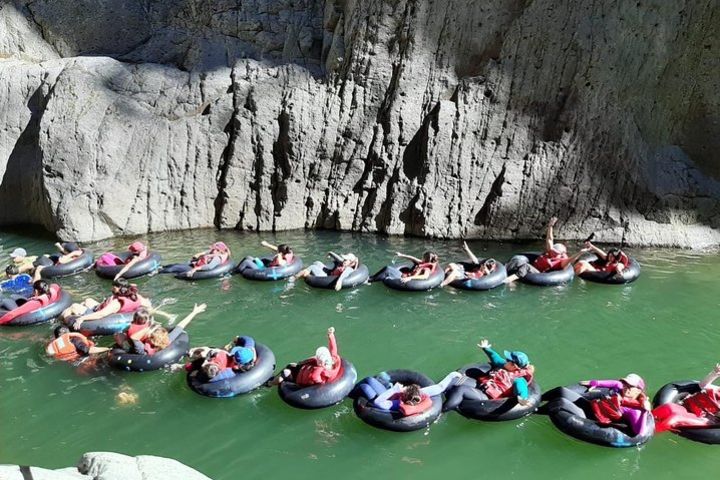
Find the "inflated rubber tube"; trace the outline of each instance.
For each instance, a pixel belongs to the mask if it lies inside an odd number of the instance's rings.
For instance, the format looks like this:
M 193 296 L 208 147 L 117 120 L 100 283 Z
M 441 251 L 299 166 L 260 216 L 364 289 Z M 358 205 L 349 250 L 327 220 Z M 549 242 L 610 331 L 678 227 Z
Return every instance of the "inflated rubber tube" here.
M 524 277 L 519 279 L 524 283 L 540 286 L 558 286 L 572 281 L 575 275 L 572 264 L 569 264 L 565 269 L 552 271 L 541 273 L 529 273 Z M 532 264 L 536 258 L 541 255 L 537 253 L 523 253 L 522 255 L 528 258 L 530 264 Z
M 524 417 L 533 413 L 537 410 L 541 400 L 542 394 L 540 386 L 534 380 L 528 384 L 530 405 L 526 406 L 520 405 L 517 401 L 516 395 L 507 398 L 484 400 L 463 400 L 455 410 L 465 417 L 475 419 L 487 421 L 502 421 L 515 420 Z M 483 373 L 488 372 L 492 367 L 488 364 L 472 364 L 457 370 L 465 375 L 474 379 L 478 377 Z
M 442 414 L 442 395 L 432 397 L 432 406 L 424 412 L 404 417 L 401 413 L 386 410 L 375 407 L 372 402 L 360 394 L 354 399 L 353 407 L 357 416 L 366 423 L 375 427 L 396 432 L 406 432 L 418 430 L 428 427 L 432 423 Z M 387 372 L 391 383 L 399 382 L 404 385 L 417 384 L 422 388 L 436 384 L 433 380 L 421 373 L 408 370 L 392 370 Z
M 157 370 L 168 366 L 176 362 L 186 354 L 189 348 L 189 338 L 187 332 L 183 332 L 166 348 L 159 351 L 153 355 L 137 354 L 129 353 L 121 349 L 113 349 L 108 355 L 108 362 L 111 367 L 121 370 L 137 372 L 143 372 Z
M 92 268 L 94 261 L 93 254 L 87 250 L 83 250 L 83 254 L 74 260 L 64 264 L 57 263 L 51 266 L 47 266 L 41 270 L 41 274 L 42 278 L 49 279 L 53 278 L 71 276 L 88 270 Z
M 62 312 L 72 304 L 72 299 L 70 294 L 61 289 L 58 296 L 54 302 L 46 306 L 24 314 L 19 315 L 7 322 L 8 315 L 13 313 L 11 311 L 6 313 L 0 317 L 0 325 L 5 326 L 25 326 L 48 322 L 59 316 Z
M 129 279 L 134 278 L 153 273 L 161 267 L 161 259 L 160 255 L 154 252 L 150 252 L 146 258 L 133 265 L 130 269 L 123 274 L 123 277 Z M 125 265 L 100 266 L 96 265 L 95 269 L 98 276 L 105 278 L 113 279 Z M 126 252 L 119 254 L 115 254 L 121 259 L 125 260 L 132 254 L 128 252 Z
M 645 443 L 652 438 L 654 431 L 654 420 L 652 415 L 649 411 L 646 416 L 645 433 L 640 435 L 631 436 L 623 431 L 613 427 L 605 427 L 598 424 L 595 420 L 574 414 L 562 408 L 562 402 L 555 400 L 551 400 L 546 407 L 550 418 L 557 428 L 568 435 L 587 442 L 599 445 L 618 448 L 638 446 Z M 600 388 L 590 391 L 582 385 L 577 384 L 566 387 L 591 400 L 601 398 L 609 393 L 608 389 Z
M 280 383 L 278 390 L 280 397 L 288 404 L 295 407 L 305 409 L 316 409 L 323 408 L 334 405 L 341 402 L 352 390 L 357 379 L 357 373 L 354 366 L 346 360 L 342 359 L 342 365 L 337 378 L 331 382 L 317 385 L 305 386 L 299 386 L 293 382 L 287 380 Z
M 360 264 L 354 271 L 343 280 L 342 288 L 353 288 L 366 282 L 369 277 L 369 272 L 368 267 L 364 264 Z M 316 276 L 310 275 L 305 278 L 306 283 L 311 286 L 317 288 L 334 289 L 338 275 L 330 276 Z M 329 273 L 335 269 L 334 265 L 325 265 L 325 271 Z
M 653 406 L 657 407 L 661 405 L 672 403 L 678 404 L 688 396 L 701 391 L 701 389 L 698 381 L 685 380 L 672 382 L 664 386 L 658 391 L 653 400 Z M 708 444 L 720 444 L 720 424 L 706 427 L 680 428 L 673 429 L 674 432 L 690 440 Z
M 270 281 L 281 280 L 296 274 L 303 268 L 303 263 L 301 258 L 296 256 L 291 264 L 274 267 L 269 266 L 273 257 L 262 257 L 261 259 L 265 265 L 265 269 L 257 268 L 252 266 L 252 257 L 245 257 L 236 268 L 236 272 L 241 274 L 246 279 L 262 281 Z
M 421 280 L 415 279 L 409 281 L 405 283 L 401 282 L 401 278 L 387 278 L 383 279 L 383 283 L 392 289 L 404 291 L 427 291 L 440 286 L 444 279 L 444 271 L 438 264 L 429 277 Z M 404 274 L 409 272 L 413 269 L 414 265 L 403 265 L 399 267 L 400 271 Z
M 458 279 L 450 283 L 450 285 L 456 288 L 464 290 L 486 291 L 497 287 L 504 284 L 507 274 L 505 266 L 501 262 L 496 262 L 496 267 L 494 271 L 489 274 L 476 279 L 474 278 Z M 467 262 L 456 262 L 463 266 L 465 272 L 469 272 L 481 267 L 479 265 Z
M 268 347 L 260 343 L 256 343 L 255 348 L 257 355 L 257 359 L 254 367 L 246 372 L 237 372 L 234 377 L 216 382 L 201 383 L 198 369 L 187 373 L 187 384 L 192 390 L 201 395 L 216 398 L 228 398 L 247 393 L 256 389 L 264 384 L 273 377 L 276 362 L 274 354 Z
M 174 278 L 185 280 L 196 280 L 218 278 L 230 274 L 236 266 L 230 259 L 225 262 L 212 269 L 204 270 L 196 270 L 190 277 L 183 273 L 176 274 Z
M 641 272 L 641 268 L 639 263 L 634 258 L 630 258 L 630 265 L 619 275 L 609 272 L 594 272 L 590 271 L 584 272 L 579 275 L 582 279 L 598 283 L 611 284 L 617 285 L 630 283 L 637 280 Z
M 115 313 L 96 320 L 91 320 L 83 321 L 78 331 L 86 336 L 95 336 L 112 335 L 116 333 L 125 331 L 130 326 L 135 312 L 127 313 Z M 77 316 L 70 316 L 64 320 L 65 325 L 74 330 L 73 326 Z

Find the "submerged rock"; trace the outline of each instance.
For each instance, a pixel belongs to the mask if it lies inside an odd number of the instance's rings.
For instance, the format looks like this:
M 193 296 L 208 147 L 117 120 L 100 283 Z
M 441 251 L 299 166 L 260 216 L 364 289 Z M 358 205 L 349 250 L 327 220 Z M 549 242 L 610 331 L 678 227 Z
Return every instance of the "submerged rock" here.
M 4 480 L 25 480 L 29 478 L 36 480 L 143 480 L 147 479 L 160 480 L 211 480 L 207 477 L 175 460 L 153 456 L 142 456 L 133 457 L 111 452 L 91 452 L 83 455 L 79 461 L 77 468 L 65 468 L 57 470 L 51 470 L 34 467 L 10 465 L 0 465 L 0 477 Z
M 95 240 L 114 235 L 210 226 L 248 230 L 323 228 L 443 237 L 506 239 L 538 238 L 549 215 L 561 217 L 559 236 L 579 239 L 596 230 L 598 241 L 702 248 L 720 243 L 720 171 L 715 152 L 720 150 L 718 63 L 720 5 L 713 2 L 615 2 L 499 0 L 495 2 L 296 0 L 266 1 L 124 0 L 108 5 L 88 0 L 16 0 L 0 5 L 0 149 L 0 224 L 35 222 L 65 238 Z

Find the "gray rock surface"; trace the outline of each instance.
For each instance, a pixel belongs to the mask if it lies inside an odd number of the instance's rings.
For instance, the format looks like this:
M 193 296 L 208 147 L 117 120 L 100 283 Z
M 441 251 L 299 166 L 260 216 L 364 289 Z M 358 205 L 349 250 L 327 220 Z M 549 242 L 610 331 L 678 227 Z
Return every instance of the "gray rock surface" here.
M 429 236 L 504 239 L 538 238 L 549 215 L 558 214 L 562 238 L 582 238 L 594 230 L 599 241 L 700 248 L 720 244 L 720 33 L 720 4 L 710 0 L 663 1 L 449 0 L 279 0 L 120 0 L 112 3 L 89 0 L 5 0 L 0 13 L 0 225 L 25 221 L 40 224 L 64 238 L 94 240 L 114 235 L 208 226 L 249 230 L 324 228 Z
M 91 452 L 83 455 L 78 463 L 77 468 L 65 468 L 57 470 L 51 470 L 34 467 L 22 467 L 15 465 L 0 465 L 0 477 L 4 480 L 26 480 L 30 474 L 34 480 L 179 480 L 210 480 L 208 477 L 174 460 L 155 456 L 141 456 L 133 457 L 111 452 Z

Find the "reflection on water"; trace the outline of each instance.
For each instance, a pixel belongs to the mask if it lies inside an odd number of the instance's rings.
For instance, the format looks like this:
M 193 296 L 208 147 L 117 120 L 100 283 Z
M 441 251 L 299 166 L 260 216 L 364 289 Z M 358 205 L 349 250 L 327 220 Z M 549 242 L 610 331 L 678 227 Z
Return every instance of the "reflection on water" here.
M 263 389 L 232 400 L 213 400 L 197 396 L 186 387 L 183 373 L 162 372 L 133 374 L 108 370 L 102 362 L 86 361 L 77 366 L 49 361 L 42 352 L 54 326 L 41 325 L 22 329 L 3 328 L 0 332 L 0 355 L 3 367 L 0 377 L 0 462 L 31 463 L 54 467 L 70 465 L 85 450 L 105 450 L 175 457 L 219 479 L 267 476 L 369 478 L 440 478 L 484 474 L 514 478 L 664 478 L 690 458 L 697 475 L 712 476 L 720 466 L 720 457 L 698 445 L 667 435 L 656 439 L 641 450 L 618 451 L 582 444 L 559 433 L 544 416 L 535 416 L 507 424 L 484 424 L 448 414 L 424 431 L 405 435 L 376 430 L 355 419 L 350 402 L 326 410 L 307 412 L 286 407 L 274 390 Z M 590 377 L 618 377 L 634 370 L 644 376 L 652 392 L 671 379 L 701 377 L 716 362 L 720 334 L 716 326 L 720 265 L 716 255 L 662 249 L 633 251 L 644 267 L 642 278 L 634 284 L 620 287 L 592 284 L 579 280 L 560 288 L 538 288 L 520 284 L 481 293 L 447 290 L 410 294 L 375 285 L 340 292 L 315 290 L 301 282 L 253 282 L 238 278 L 185 283 L 162 275 L 137 280 L 140 290 L 180 319 L 198 302 L 208 302 L 208 313 L 198 316 L 188 328 L 193 345 L 222 345 L 237 334 L 250 334 L 272 347 L 280 366 L 310 355 L 325 342 L 327 326 L 336 327 L 340 351 L 356 365 L 360 377 L 395 368 L 413 368 L 438 379 L 451 370 L 482 358 L 475 344 L 485 336 L 499 349 L 523 349 L 536 365 L 540 384 L 546 388 Z M 208 230 L 149 235 L 149 244 L 162 254 L 165 263 L 182 262 L 217 239 L 227 243 L 238 261 L 243 255 L 265 253 L 259 240 L 291 244 L 307 263 L 323 259 L 328 250 L 357 252 L 373 272 L 394 260 L 395 251 L 416 255 L 433 247 L 444 261 L 463 259 L 461 243 L 326 232 L 290 232 L 265 236 Z M 111 283 L 90 273 L 60 280 L 76 299 L 104 297 Z M 52 250 L 53 240 L 32 235 L 0 234 L 0 256 L 21 245 L 34 254 Z M 527 251 L 527 246 L 470 242 L 477 254 L 505 260 L 516 250 Z M 124 248 L 132 239 L 115 239 L 88 245 L 96 252 Z

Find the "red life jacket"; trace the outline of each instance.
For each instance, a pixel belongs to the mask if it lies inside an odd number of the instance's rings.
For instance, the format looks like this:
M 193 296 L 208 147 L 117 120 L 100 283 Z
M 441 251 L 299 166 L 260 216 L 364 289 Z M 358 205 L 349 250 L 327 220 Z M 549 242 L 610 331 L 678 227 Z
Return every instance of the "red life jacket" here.
M 61 291 L 59 285 L 53 283 L 50 287 L 50 295 L 42 295 L 28 299 L 24 304 L 8 312 L 0 318 L 0 325 L 9 323 L 21 316 L 30 313 L 48 306 L 56 301 L 59 297 Z
M 229 357 L 227 353 L 223 352 L 218 352 L 211 358 L 207 360 L 209 363 L 213 363 L 217 365 L 220 370 L 230 367 Z
M 607 262 L 600 260 L 593 262 L 593 265 L 597 270 L 605 272 L 615 272 L 617 265 L 622 264 L 626 269 L 630 264 L 630 260 L 628 256 L 624 253 L 622 253 L 619 258 L 615 258 L 613 262 Z
M 120 304 L 120 308 L 117 313 L 130 313 L 135 311 L 142 307 L 142 304 L 139 299 L 133 300 L 129 297 L 125 297 L 112 295 L 104 300 L 95 310 L 96 311 L 102 310 L 102 309 L 107 307 L 111 303 L 113 299 L 118 301 Z
M 341 275 L 344 270 L 345 270 L 345 266 L 341 264 L 337 265 L 336 265 L 334 269 L 331 271 L 329 276 L 337 276 Z
M 520 378 L 525 378 L 529 384 L 532 380 L 532 373 L 526 368 L 519 369 L 514 371 L 510 371 L 503 368 L 489 370 L 488 374 L 478 377 L 477 381 L 481 389 L 487 394 L 490 399 L 505 398 L 513 395 L 514 380 Z
M 66 361 L 72 361 L 78 359 L 80 356 L 70 338 L 75 338 L 80 339 L 83 343 L 89 347 L 93 347 L 95 343 L 87 339 L 83 334 L 72 332 L 63 335 L 55 339 L 47 346 L 46 350 L 48 354 L 59 360 Z
M 296 376 L 295 383 L 302 386 L 327 383 L 334 381 L 340 372 L 341 364 L 341 359 L 337 356 L 333 355 L 333 368 L 328 370 L 324 366 L 318 365 L 315 359 L 311 359 L 306 363 L 301 366 Z
M 543 253 L 534 260 L 533 266 L 538 269 L 542 273 L 562 269 L 563 261 L 569 257 L 565 254 L 558 254 L 552 255 L 547 253 Z
M 684 399 L 683 404 L 687 410 L 691 412 L 698 417 L 713 416 L 720 411 L 720 397 L 718 390 L 711 388 L 707 389 L 707 390 L 699 392 Z
M 130 337 L 147 327 L 147 325 L 131 323 L 126 333 L 127 336 Z
M 431 398 L 425 394 L 421 394 L 421 400 L 418 404 L 410 405 L 412 404 L 407 404 L 401 401 L 399 406 L 399 410 L 404 417 L 422 413 L 426 411 L 431 408 L 433 403 Z

